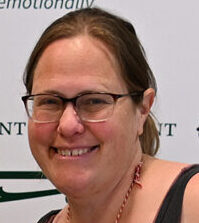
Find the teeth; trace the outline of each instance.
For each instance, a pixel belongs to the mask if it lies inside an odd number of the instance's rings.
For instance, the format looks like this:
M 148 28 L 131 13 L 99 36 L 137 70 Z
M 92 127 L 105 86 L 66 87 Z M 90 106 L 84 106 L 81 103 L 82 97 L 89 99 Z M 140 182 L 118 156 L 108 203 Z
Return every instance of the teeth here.
M 76 156 L 80 153 L 79 152 L 76 148 L 75 150 L 70 151 L 72 152 L 72 156 Z
M 84 149 L 80 149 L 66 150 L 68 149 L 64 150 L 61 150 L 57 149 L 57 153 L 63 156 L 79 156 L 84 154 L 90 152 L 91 149 L 90 148 L 86 148 Z

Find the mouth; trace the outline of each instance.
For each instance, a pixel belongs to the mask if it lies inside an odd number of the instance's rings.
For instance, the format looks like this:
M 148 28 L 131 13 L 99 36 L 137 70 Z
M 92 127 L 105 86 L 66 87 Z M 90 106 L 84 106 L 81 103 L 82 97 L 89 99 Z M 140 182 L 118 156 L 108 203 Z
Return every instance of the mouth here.
M 99 148 L 99 145 L 95 145 L 95 146 L 85 148 L 81 148 L 67 149 L 61 149 L 53 147 L 52 148 L 56 153 L 62 156 L 67 157 L 75 157 L 82 156 L 91 152 Z

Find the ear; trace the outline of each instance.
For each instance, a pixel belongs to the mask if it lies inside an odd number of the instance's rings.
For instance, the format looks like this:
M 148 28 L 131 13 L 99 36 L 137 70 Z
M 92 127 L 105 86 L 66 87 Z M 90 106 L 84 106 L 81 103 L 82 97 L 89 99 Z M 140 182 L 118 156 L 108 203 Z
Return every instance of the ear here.
M 148 115 L 153 104 L 153 103 L 155 96 L 155 90 L 153 88 L 149 88 L 146 90 L 145 91 L 143 95 L 143 99 L 139 106 L 138 107 L 139 112 L 138 135 L 140 136 L 143 132 L 143 127 Z

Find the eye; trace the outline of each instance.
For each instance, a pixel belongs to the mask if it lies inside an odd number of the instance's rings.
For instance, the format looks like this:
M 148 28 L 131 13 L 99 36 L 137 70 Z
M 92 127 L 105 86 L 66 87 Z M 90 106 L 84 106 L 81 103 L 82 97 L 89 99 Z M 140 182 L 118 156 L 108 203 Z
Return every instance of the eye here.
M 82 95 L 84 96 L 80 97 L 77 103 L 77 105 L 78 109 L 82 112 L 89 113 L 95 113 L 103 110 L 107 108 L 111 105 L 113 104 L 113 100 L 111 96 L 107 94 L 88 94 L 86 95 Z
M 94 105 L 107 104 L 108 103 L 105 99 L 99 98 L 86 98 L 88 99 L 84 100 L 84 104 L 87 105 Z
M 82 97 L 80 101 L 81 105 L 90 106 L 94 106 L 112 104 L 112 97 L 110 95 L 102 94 L 90 94 L 86 95 L 82 96 Z
M 45 107 L 43 108 L 47 107 L 49 108 L 53 107 L 56 107 L 61 105 L 61 101 L 59 100 L 60 99 L 52 96 L 37 96 L 34 101 L 34 105 L 37 107 Z

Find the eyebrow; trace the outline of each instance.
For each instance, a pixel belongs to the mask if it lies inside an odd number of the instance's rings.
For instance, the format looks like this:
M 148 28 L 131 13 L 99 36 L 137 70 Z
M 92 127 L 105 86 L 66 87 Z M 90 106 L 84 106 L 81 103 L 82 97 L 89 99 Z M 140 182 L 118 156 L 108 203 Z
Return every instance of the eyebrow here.
M 62 92 L 55 90 L 46 90 L 42 92 L 37 93 L 40 94 L 52 94 L 63 97 L 63 98 L 67 98 L 70 99 L 71 97 L 70 98 L 65 96 Z M 108 91 L 100 90 L 102 91 L 96 90 L 83 90 L 79 92 L 77 92 L 79 93 L 75 95 L 71 98 L 76 97 L 79 95 L 90 93 L 109 93 Z

